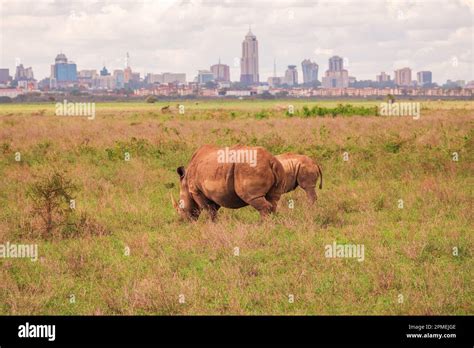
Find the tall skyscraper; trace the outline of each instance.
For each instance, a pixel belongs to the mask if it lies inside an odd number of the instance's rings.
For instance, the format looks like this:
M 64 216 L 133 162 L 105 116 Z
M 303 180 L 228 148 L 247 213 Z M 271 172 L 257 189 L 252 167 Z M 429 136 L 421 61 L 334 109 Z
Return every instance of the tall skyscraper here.
M 401 69 L 395 70 L 394 75 L 395 84 L 399 86 L 410 86 L 412 82 L 411 73 L 411 69 L 407 67 Z
M 334 56 L 329 59 L 329 70 L 332 71 L 342 71 L 343 69 L 343 58 L 342 58 L 338 56 Z
M 20 64 L 16 66 L 15 79 L 16 80 L 25 80 L 26 78 L 26 74 L 25 69 L 23 65 L 24 64 Z
M 289 65 L 288 68 L 285 73 L 284 83 L 285 83 L 289 86 L 293 86 L 298 84 L 298 76 L 297 72 L 296 67 L 295 65 Z
M 258 42 L 255 35 L 254 35 L 249 28 L 249 31 L 242 43 L 241 73 L 240 82 L 247 85 L 255 84 L 259 83 L 259 76 L 258 53 Z
M 228 65 L 222 64 L 221 63 L 219 58 L 219 63 L 211 66 L 210 71 L 214 74 L 215 80 L 215 81 L 220 82 L 230 82 L 230 69 Z
M 306 84 L 313 84 L 317 81 L 318 77 L 318 73 L 319 65 L 314 62 L 312 62 L 308 59 L 306 59 L 302 61 L 301 66 L 302 64 L 303 79 L 303 83 Z
M 432 83 L 432 72 L 430 71 L 421 71 L 417 73 L 417 81 L 420 86 L 431 85 Z
M 322 79 L 322 86 L 325 88 L 347 88 L 349 85 L 349 80 L 348 71 L 343 68 L 343 59 L 338 56 L 334 56 L 329 59 L 329 68 L 326 72 L 324 77 Z
M 72 85 L 73 83 L 77 82 L 77 67 L 75 63 L 69 62 L 65 54 L 61 53 L 56 56 L 55 60 L 55 64 L 51 66 L 51 70 L 50 87 L 52 88 Z

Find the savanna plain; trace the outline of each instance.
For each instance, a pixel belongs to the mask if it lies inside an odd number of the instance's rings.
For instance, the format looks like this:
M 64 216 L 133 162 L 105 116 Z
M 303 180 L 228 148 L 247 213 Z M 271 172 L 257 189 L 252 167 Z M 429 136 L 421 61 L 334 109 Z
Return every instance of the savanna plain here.
M 420 118 L 384 116 L 359 111 L 379 105 L 381 101 L 238 100 L 185 100 L 181 101 L 96 103 L 96 118 L 55 116 L 55 104 L 0 104 L 0 243 L 38 244 L 38 260 L 0 257 L 0 314 L 121 315 L 247 314 L 322 315 L 443 315 L 474 314 L 473 269 L 474 101 L 421 101 Z M 274 155 L 289 152 L 309 155 L 321 165 L 324 180 L 315 205 L 309 205 L 301 188 L 282 196 L 276 214 L 263 220 L 251 206 L 237 210 L 221 209 L 215 223 L 204 213 L 196 223 L 180 221 L 170 201 L 170 194 L 178 198 L 180 182 L 175 168 L 188 163 L 194 151 L 203 144 L 226 146 L 239 144 L 263 146 Z M 325 257 L 325 246 L 335 243 L 364 245 L 365 259 Z M 327 115 L 311 111 L 314 106 L 337 110 Z M 294 106 L 294 114 L 288 113 L 289 104 Z M 180 114 L 178 103 L 186 107 Z M 351 104 L 349 109 L 337 106 Z

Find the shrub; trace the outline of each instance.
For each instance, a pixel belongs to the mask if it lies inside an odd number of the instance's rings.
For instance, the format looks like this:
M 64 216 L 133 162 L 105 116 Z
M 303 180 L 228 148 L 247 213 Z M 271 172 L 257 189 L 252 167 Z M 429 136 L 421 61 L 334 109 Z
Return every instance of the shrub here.
M 29 222 L 24 226 L 34 235 L 46 239 L 52 238 L 57 239 L 85 236 L 100 236 L 110 234 L 110 231 L 94 219 L 84 212 L 77 214 L 75 208 L 70 204 L 74 194 L 78 189 L 76 185 L 62 174 L 55 171 L 49 176 L 40 179 L 29 187 L 27 193 L 33 202 L 33 222 Z
M 157 100 L 158 99 L 154 96 L 149 96 L 144 100 L 148 103 L 155 103 Z
M 267 113 L 263 110 L 261 111 L 256 113 L 255 115 L 255 119 L 265 119 L 269 117 Z
M 357 115 L 377 115 L 377 107 L 354 106 L 350 104 L 340 104 L 334 108 L 317 106 L 317 104 L 311 108 L 307 106 L 303 106 L 301 113 L 298 110 L 297 115 L 303 117 L 307 117 L 318 116 L 323 117 L 327 115 L 334 117 L 338 115 L 348 116 Z
M 76 185 L 62 174 L 55 171 L 51 176 L 41 179 L 30 186 L 28 190 L 28 196 L 32 199 L 34 208 L 33 215 L 40 217 L 40 235 L 48 237 L 54 235 L 58 228 L 65 225 L 69 219 L 69 215 L 73 212 L 70 205 L 74 193 L 77 189 Z

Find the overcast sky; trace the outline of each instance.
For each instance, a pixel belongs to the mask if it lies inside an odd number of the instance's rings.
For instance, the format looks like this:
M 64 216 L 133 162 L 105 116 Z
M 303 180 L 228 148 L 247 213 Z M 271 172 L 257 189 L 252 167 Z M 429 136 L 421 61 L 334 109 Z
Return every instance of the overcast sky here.
M 55 56 L 61 51 L 81 69 L 99 69 L 105 64 L 109 70 L 124 68 L 126 51 L 130 53 L 132 70 L 143 74 L 147 72 L 186 72 L 188 81 L 193 79 L 198 69 L 207 69 L 219 60 L 231 66 L 231 79 L 238 80 L 240 75 L 239 60 L 241 53 L 241 43 L 250 25 L 259 42 L 260 81 L 264 81 L 273 74 L 273 62 L 276 58 L 278 76 L 282 75 L 288 64 L 296 64 L 301 75 L 301 61 L 307 57 L 320 65 L 319 80 L 328 66 L 328 58 L 332 55 L 343 56 L 350 75 L 359 79 L 374 79 L 379 72 L 386 71 L 393 77 L 393 69 L 409 66 L 413 71 L 432 70 L 434 82 L 443 83 L 448 79 L 474 80 L 473 66 L 474 24 L 474 0 L 398 0 L 394 1 L 374 0 L 300 1 L 256 0 L 161 0 L 157 1 L 51 0 L 0 0 L 0 67 L 9 68 L 12 75 L 17 61 L 32 67 L 36 78 L 41 79 L 49 75 Z

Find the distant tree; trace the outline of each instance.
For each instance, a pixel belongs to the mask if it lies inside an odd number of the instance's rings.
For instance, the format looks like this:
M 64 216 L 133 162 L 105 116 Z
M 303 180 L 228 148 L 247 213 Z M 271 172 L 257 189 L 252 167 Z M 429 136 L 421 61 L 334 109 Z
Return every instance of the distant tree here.
M 275 99 L 275 96 L 273 95 L 268 91 L 264 91 L 260 96 L 261 99 L 272 100 L 270 99 Z
M 81 91 L 79 89 L 75 88 L 73 88 L 70 93 L 73 96 L 79 96 L 81 95 Z
M 148 103 L 154 103 L 158 100 L 157 99 L 155 96 L 151 95 L 149 96 L 144 100 Z
M 213 89 L 217 88 L 218 84 L 216 82 L 212 81 L 209 81 L 205 83 L 205 87 L 208 89 Z
M 0 99 L 0 103 L 11 103 L 12 101 L 12 99 L 10 97 L 6 96 L 1 96 Z
M 275 95 L 276 98 L 283 98 L 288 96 L 288 91 L 280 91 L 282 92 L 277 92 Z
M 26 102 L 27 100 L 27 95 L 21 94 L 17 96 L 14 99 L 15 102 Z

